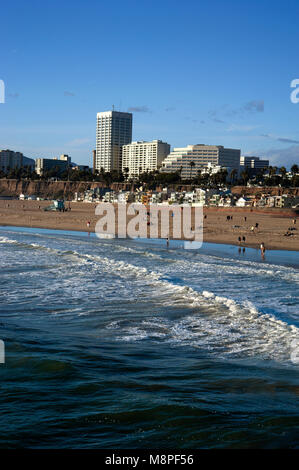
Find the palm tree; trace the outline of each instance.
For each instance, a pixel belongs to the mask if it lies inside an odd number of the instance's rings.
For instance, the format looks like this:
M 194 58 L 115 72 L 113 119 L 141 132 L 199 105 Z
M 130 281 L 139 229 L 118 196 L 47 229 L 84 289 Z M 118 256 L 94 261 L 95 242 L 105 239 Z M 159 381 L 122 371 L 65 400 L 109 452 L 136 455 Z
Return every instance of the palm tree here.
M 197 183 L 200 183 L 201 181 L 201 169 L 198 169 L 197 174 Z
M 282 166 L 279 171 L 282 176 L 285 177 L 287 171 L 285 167 L 283 166 Z
M 100 176 L 101 178 L 99 179 L 104 180 L 105 180 L 105 171 L 104 167 L 101 167 L 100 170 Z
M 195 166 L 195 163 L 192 161 L 189 162 L 190 170 L 190 179 L 191 181 L 192 174 L 192 170 Z
M 235 178 L 237 174 L 237 170 L 235 169 L 233 169 L 230 174 L 230 177 L 231 183 L 234 183 Z
M 222 169 L 221 169 L 219 176 L 219 179 L 220 183 L 225 184 L 227 180 L 228 172 L 226 168 Z
M 246 181 L 248 180 L 249 175 L 247 170 L 243 171 L 242 171 L 241 175 L 243 179 L 244 185 L 244 186 L 246 185 Z
M 182 174 L 183 166 L 180 166 L 179 174 L 180 176 L 180 181 L 182 178 Z
M 128 179 L 129 169 L 128 167 L 125 167 L 123 171 L 123 172 L 125 176 L 126 181 Z

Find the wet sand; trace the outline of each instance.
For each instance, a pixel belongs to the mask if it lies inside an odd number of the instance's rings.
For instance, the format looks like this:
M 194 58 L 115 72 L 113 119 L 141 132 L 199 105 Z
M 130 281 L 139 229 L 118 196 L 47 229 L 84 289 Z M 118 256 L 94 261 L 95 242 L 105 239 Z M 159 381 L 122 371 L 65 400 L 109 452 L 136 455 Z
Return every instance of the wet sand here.
M 211 208 L 204 208 L 203 233 L 203 242 L 230 244 L 258 248 L 263 241 L 266 249 L 289 250 L 299 251 L 299 216 L 296 225 L 293 225 L 293 217 L 282 211 L 278 213 L 265 212 L 255 209 L 251 212 L 245 209 L 230 212 L 228 208 L 223 210 Z M 65 230 L 86 231 L 93 231 L 100 216 L 95 215 L 96 204 L 70 202 L 71 211 L 61 212 L 44 211 L 44 208 L 50 205 L 52 201 L 38 201 L 0 200 L 0 225 L 31 227 Z M 288 237 L 283 235 L 292 227 L 297 229 L 292 231 L 293 235 Z M 170 238 L 172 238 L 172 220 L 170 216 Z M 252 232 L 250 228 L 258 222 L 258 228 Z M 227 214 L 232 214 L 233 220 L 227 220 Z M 245 242 L 239 242 L 239 237 L 245 237 Z M 132 216 L 127 216 L 127 225 Z M 90 222 L 90 228 L 87 227 L 87 222 Z M 70 203 L 65 203 L 67 209 Z M 194 224 L 194 209 L 192 221 Z M 159 227 L 159 237 L 161 236 Z

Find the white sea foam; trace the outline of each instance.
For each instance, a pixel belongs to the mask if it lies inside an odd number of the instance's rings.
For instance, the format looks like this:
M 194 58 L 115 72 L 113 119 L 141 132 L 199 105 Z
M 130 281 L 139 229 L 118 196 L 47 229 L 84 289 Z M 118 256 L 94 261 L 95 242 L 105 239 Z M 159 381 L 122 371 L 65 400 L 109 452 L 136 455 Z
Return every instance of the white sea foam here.
M 164 324 L 144 323 L 123 327 L 122 334 L 116 338 L 123 341 L 139 341 L 149 338 L 163 338 L 171 344 L 192 346 L 210 350 L 219 356 L 243 357 L 258 356 L 267 359 L 286 361 L 290 360 L 292 349 L 292 344 L 299 339 L 299 329 L 269 314 L 261 314 L 251 301 L 240 303 L 224 296 L 220 296 L 208 291 L 198 292 L 188 286 L 180 286 L 162 279 L 160 274 L 156 272 L 149 272 L 145 269 L 122 262 L 112 261 L 106 258 L 100 258 L 101 263 L 110 267 L 121 276 L 127 276 L 131 274 L 153 284 L 160 294 L 162 303 L 166 301 L 168 305 L 180 304 L 193 309 L 199 308 L 197 312 L 171 324 Z M 163 328 L 163 333 L 159 330 Z
M 0 239 L 0 244 L 14 244 L 18 243 L 17 240 L 10 239 L 4 236 L 1 236 Z
M 128 250 L 127 246 L 113 246 L 108 244 L 97 247 L 99 254 L 80 253 L 76 250 L 66 250 L 50 247 L 35 243 L 26 245 L 38 249 L 47 250 L 52 253 L 80 266 L 88 265 L 88 273 L 99 270 L 104 280 L 106 273 L 122 280 L 124 285 L 139 292 L 142 299 L 144 291 L 148 299 L 154 299 L 157 316 L 154 322 L 147 319 L 113 322 L 107 325 L 107 331 L 117 329 L 117 341 L 142 341 L 149 338 L 155 341 L 164 341 L 176 347 L 182 345 L 202 349 L 220 357 L 246 357 L 251 356 L 287 362 L 294 353 L 294 344 L 298 344 L 299 330 L 295 325 L 290 325 L 281 319 L 269 314 L 263 313 L 250 301 L 235 300 L 224 295 L 216 294 L 210 290 L 193 288 L 187 285 L 175 283 L 168 279 L 169 268 L 161 263 L 155 265 L 150 263 L 150 258 L 158 258 L 163 261 L 160 255 L 148 256 L 149 260 L 141 266 L 114 258 Z M 190 261 L 182 258 L 180 253 L 175 261 L 175 272 L 181 272 L 187 280 L 189 274 L 199 272 L 203 277 L 205 272 L 221 277 L 221 273 L 232 274 L 240 273 L 246 277 L 257 272 L 262 277 L 278 278 L 297 283 L 299 272 L 293 269 L 275 265 L 261 266 L 253 262 L 239 262 L 229 266 L 229 261 L 203 256 L 201 260 Z M 71 279 L 67 280 L 63 279 L 63 289 L 64 295 L 74 296 L 74 285 L 78 291 L 75 295 L 79 298 L 86 289 L 82 282 Z M 161 308 L 183 308 L 186 313 L 179 320 L 169 320 L 160 317 L 159 312 Z M 146 252 L 129 248 L 131 254 L 136 255 L 136 262 L 141 264 Z M 104 288 L 104 295 L 108 296 L 110 291 L 113 300 L 118 291 L 107 284 Z M 23 243 L 0 236 L 0 243 L 19 243 L 25 247 Z M 62 277 L 66 270 L 60 269 Z M 52 285 L 51 293 L 56 289 Z M 61 283 L 61 277 L 56 283 Z

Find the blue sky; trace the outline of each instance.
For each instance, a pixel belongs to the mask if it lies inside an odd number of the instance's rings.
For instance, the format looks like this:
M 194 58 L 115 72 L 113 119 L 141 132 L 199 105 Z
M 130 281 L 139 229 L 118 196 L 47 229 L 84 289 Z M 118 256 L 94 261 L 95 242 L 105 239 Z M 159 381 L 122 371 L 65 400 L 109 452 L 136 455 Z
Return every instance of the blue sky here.
M 293 104 L 290 99 L 290 82 L 299 76 L 299 31 L 298 24 L 299 0 L 276 1 L 260 0 L 180 0 L 140 1 L 128 0 L 110 2 L 98 0 L 73 0 L 13 1 L 1 5 L 0 79 L 5 81 L 6 102 L 0 105 L 0 147 L 21 151 L 28 157 L 52 157 L 66 152 L 78 163 L 91 165 L 92 150 L 95 146 L 96 113 L 114 107 L 123 111 L 133 109 L 133 140 L 161 139 L 176 147 L 199 143 L 215 144 L 241 149 L 242 154 L 267 156 L 272 164 L 288 166 L 299 161 L 299 104 Z

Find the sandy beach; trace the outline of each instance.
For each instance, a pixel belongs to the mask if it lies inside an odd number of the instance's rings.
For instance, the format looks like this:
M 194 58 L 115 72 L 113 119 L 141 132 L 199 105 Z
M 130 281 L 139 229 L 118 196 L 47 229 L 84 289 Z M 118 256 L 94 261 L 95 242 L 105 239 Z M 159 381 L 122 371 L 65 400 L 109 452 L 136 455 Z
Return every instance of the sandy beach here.
M 239 237 L 241 237 L 241 246 L 258 248 L 263 241 L 266 249 L 289 250 L 299 251 L 299 218 L 294 226 L 293 217 L 288 211 L 268 212 L 256 209 L 226 208 L 222 210 L 218 208 L 204 208 L 203 241 L 207 242 L 240 245 Z M 0 200 L 0 207 L 1 225 L 18 226 L 64 230 L 87 231 L 94 231 L 96 223 L 100 218 L 95 212 L 96 204 L 80 203 L 66 203 L 66 207 L 72 209 L 65 212 L 56 212 L 44 211 L 44 208 L 50 205 L 52 201 L 38 201 Z M 290 227 L 296 230 L 290 230 L 291 236 L 284 235 Z M 172 237 L 172 223 L 170 219 L 170 240 Z M 251 227 L 259 224 L 252 232 Z M 127 222 L 134 216 L 127 216 Z M 229 213 L 232 219 L 227 220 Z M 87 222 L 90 222 L 90 228 L 87 227 Z

